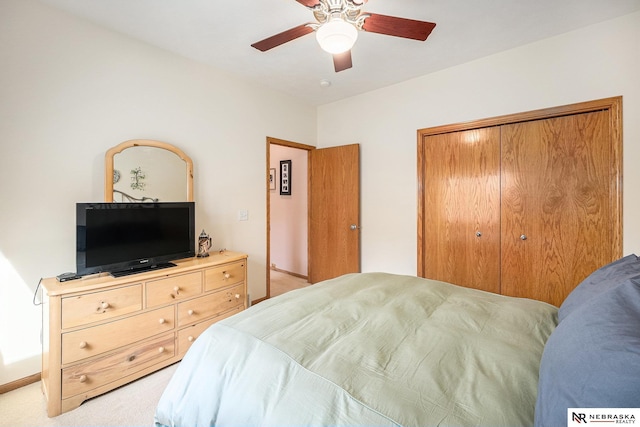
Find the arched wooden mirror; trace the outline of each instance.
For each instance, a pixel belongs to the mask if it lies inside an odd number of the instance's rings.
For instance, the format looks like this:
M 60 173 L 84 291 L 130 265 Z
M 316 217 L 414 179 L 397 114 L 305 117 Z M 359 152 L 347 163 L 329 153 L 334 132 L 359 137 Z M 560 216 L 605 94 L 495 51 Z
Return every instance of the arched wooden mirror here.
M 128 140 L 108 150 L 105 157 L 105 202 L 146 202 L 193 201 L 193 164 L 191 159 L 181 150 L 171 144 L 152 140 Z

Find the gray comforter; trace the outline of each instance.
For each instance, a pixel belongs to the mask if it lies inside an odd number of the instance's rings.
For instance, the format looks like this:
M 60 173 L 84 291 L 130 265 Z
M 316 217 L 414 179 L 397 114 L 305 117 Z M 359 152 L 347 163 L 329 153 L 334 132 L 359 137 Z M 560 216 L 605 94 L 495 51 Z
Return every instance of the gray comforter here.
M 545 342 L 557 324 L 557 308 L 537 301 L 507 297 L 420 278 L 380 273 L 363 273 L 343 276 L 271 299 L 213 325 L 197 339 L 181 363 L 158 404 L 155 420 L 157 426 L 357 426 L 521 426 L 533 425 L 539 365 Z

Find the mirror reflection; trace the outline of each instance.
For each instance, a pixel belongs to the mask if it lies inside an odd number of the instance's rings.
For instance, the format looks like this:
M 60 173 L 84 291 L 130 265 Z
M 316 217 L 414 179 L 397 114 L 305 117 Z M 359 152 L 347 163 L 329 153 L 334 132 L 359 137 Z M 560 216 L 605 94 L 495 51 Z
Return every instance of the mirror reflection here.
M 192 201 L 192 160 L 180 150 L 173 146 L 158 141 L 144 140 L 131 140 L 114 147 L 107 152 L 105 174 L 105 197 L 106 201 L 123 202 Z

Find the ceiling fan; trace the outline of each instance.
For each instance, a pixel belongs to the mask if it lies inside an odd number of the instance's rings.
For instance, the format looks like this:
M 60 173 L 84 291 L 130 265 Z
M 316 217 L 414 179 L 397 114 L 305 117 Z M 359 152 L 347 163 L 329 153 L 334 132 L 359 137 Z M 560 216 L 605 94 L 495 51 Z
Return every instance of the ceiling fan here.
M 369 32 L 417 40 L 425 41 L 436 25 L 435 23 L 364 12 L 361 9 L 368 0 L 295 0 L 312 11 L 317 22 L 313 23 L 305 23 L 250 45 L 263 52 L 315 31 L 317 40 L 322 48 L 333 55 L 334 66 L 336 73 L 352 67 L 351 49 L 357 38 L 358 31 L 363 30 Z

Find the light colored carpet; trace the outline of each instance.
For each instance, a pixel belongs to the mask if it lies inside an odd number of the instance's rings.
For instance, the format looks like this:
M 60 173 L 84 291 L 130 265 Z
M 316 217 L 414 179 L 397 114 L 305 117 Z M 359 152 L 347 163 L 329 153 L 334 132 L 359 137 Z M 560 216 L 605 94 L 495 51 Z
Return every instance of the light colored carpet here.
M 131 427 L 154 426 L 153 418 L 156 406 L 163 391 L 178 365 L 177 363 L 117 389 L 87 401 L 78 408 L 53 418 L 48 418 L 46 414 L 45 402 L 41 389 L 40 382 L 32 384 L 4 394 L 0 394 L 0 426 L 4 427 L 37 426 L 94 426 L 98 427 L 117 426 L 127 426 Z
M 302 288 L 310 285 L 305 278 L 301 278 L 287 273 L 275 270 L 270 270 L 270 275 L 271 297 L 277 296 L 292 290 Z

